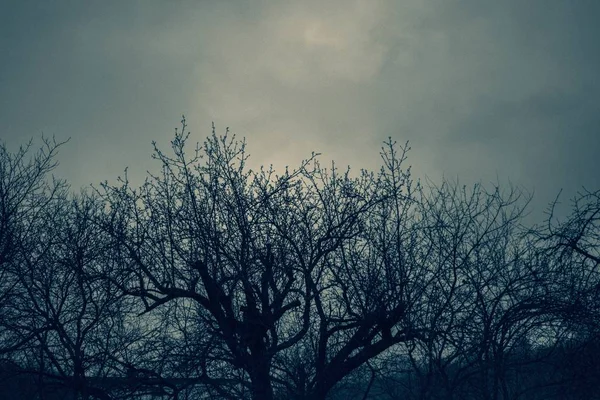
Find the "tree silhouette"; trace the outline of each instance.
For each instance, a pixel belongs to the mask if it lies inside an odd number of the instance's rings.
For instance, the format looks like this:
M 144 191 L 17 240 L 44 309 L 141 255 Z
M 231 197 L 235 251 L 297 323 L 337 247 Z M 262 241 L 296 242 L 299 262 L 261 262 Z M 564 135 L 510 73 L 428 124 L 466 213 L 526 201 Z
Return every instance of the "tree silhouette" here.
M 526 227 L 523 218 L 528 202 L 521 190 L 462 186 L 444 180 L 440 185 L 414 183 L 406 163 L 408 148 L 389 140 L 382 147 L 379 171 L 356 171 L 321 165 L 316 154 L 279 174 L 272 168 L 249 169 L 245 141 L 213 132 L 202 145 L 191 148 L 185 118 L 167 153 L 154 144 L 154 158 L 161 168 L 136 187 L 125 174 L 115 185 L 108 184 L 74 195 L 65 182 L 50 177 L 61 144 L 47 139 L 38 153 L 30 151 L 31 143 L 11 154 L 3 144 L 0 150 L 0 397 L 23 398 L 124 399 L 149 398 L 282 399 L 479 399 L 483 400 L 595 398 L 595 382 L 599 381 L 600 285 L 598 277 L 600 225 L 599 192 L 584 191 L 574 199 L 572 214 L 562 221 L 550 214 L 545 228 Z M 17 381 L 27 387 L 16 393 Z
M 121 266 L 111 278 L 126 294 L 140 297 L 148 314 L 172 302 L 195 309 L 197 325 L 191 328 L 204 331 L 203 359 L 197 361 L 201 376 L 208 379 L 233 378 L 235 370 L 242 370 L 247 378 L 242 380 L 254 399 L 269 399 L 274 397 L 274 382 L 286 380 L 284 367 L 273 370 L 274 360 L 299 346 L 307 349 L 316 346 L 296 388 L 289 389 L 309 397 L 324 398 L 334 385 L 353 370 L 398 342 L 409 340 L 417 334 L 417 328 L 401 324 L 408 312 L 403 265 L 410 249 L 398 248 L 411 233 L 407 228 L 411 200 L 409 173 L 400 169 L 406 152 L 399 155 L 391 142 L 383 154 L 385 165 L 378 174 L 363 171 L 355 178 L 347 171 L 341 174 L 334 165 L 329 169 L 321 167 L 314 155 L 294 170 L 279 176 L 272 170 L 251 171 L 246 168 L 245 142 L 214 134 L 188 159 L 185 146 L 188 135 L 184 121 L 172 144 L 173 157 L 156 148 L 154 157 L 162 163 L 162 174 L 150 177 L 140 189 L 131 188 L 126 177 L 118 187 L 104 186 L 103 197 L 108 209 L 103 225 L 123 255 Z
M 34 252 L 39 243 L 38 229 L 41 225 L 39 217 L 46 209 L 58 201 L 60 194 L 66 190 L 66 184 L 59 180 L 49 180 L 48 174 L 57 166 L 55 157 L 62 144 L 51 139 L 43 139 L 43 146 L 32 155 L 32 141 L 21 147 L 13 154 L 9 151 L 4 143 L 0 143 L 0 354 L 6 353 L 18 348 L 39 332 L 43 332 L 48 327 L 42 326 L 38 330 L 23 336 L 17 328 L 21 321 L 21 315 L 15 307 L 19 305 L 16 300 L 19 291 L 18 278 L 21 274 L 20 268 L 23 262 L 21 255 Z

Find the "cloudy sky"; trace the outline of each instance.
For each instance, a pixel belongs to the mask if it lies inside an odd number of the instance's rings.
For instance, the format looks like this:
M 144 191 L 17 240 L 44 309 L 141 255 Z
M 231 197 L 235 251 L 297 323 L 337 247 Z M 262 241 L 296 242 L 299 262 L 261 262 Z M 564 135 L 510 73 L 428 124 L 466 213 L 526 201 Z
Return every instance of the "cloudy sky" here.
M 562 188 L 568 199 L 582 186 L 600 189 L 600 0 L 493 0 L 177 1 L 45 1 L 3 0 L 0 18 L 0 137 L 12 148 L 42 134 L 71 140 L 61 151 L 59 174 L 79 186 L 117 177 L 127 166 L 139 177 L 150 167 L 151 140 L 167 146 L 182 113 L 186 115 L 194 140 L 203 140 L 214 121 L 220 133 L 227 127 L 246 139 L 255 164 L 295 165 L 314 150 L 323 153 L 323 161 L 334 159 L 340 164 L 371 168 L 378 166 L 378 151 L 383 140 L 389 136 L 400 142 L 410 141 L 412 149 L 409 160 L 417 177 L 460 179 L 461 183 L 509 181 L 535 192 L 534 206 L 540 211 Z

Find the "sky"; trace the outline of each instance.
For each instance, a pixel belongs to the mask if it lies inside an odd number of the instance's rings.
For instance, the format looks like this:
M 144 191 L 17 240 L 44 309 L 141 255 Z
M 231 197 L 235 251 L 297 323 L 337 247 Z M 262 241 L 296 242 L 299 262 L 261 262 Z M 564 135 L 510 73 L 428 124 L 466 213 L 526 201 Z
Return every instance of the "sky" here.
M 582 187 L 600 189 L 600 0 L 478 0 L 162 1 L 154 0 L 86 1 L 0 0 L 0 137 L 12 150 L 30 139 L 53 135 L 59 140 L 71 139 L 61 150 L 57 175 L 68 179 L 75 188 L 116 178 L 127 166 L 135 180 L 158 167 L 150 158 L 153 140 L 166 149 L 184 113 L 194 141 L 204 141 L 214 123 L 219 134 L 227 127 L 240 138 L 246 138 L 253 165 L 295 166 L 314 151 L 322 153 L 321 161 L 362 168 L 379 168 L 379 150 L 386 137 L 411 145 L 408 162 L 416 179 L 458 179 L 461 184 L 509 182 L 535 194 L 531 207 L 537 219 L 562 188 L 564 203 Z

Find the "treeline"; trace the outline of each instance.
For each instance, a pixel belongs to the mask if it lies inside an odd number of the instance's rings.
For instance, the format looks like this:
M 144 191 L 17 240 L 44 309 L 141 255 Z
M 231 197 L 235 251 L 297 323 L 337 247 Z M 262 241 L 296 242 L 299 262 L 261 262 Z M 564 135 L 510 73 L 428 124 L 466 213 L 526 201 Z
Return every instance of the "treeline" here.
M 281 173 L 269 168 L 250 170 L 244 141 L 214 133 L 202 144 L 190 148 L 185 118 L 167 153 L 154 144 L 157 167 L 140 186 L 131 183 L 126 174 L 115 184 L 106 183 L 75 194 L 65 181 L 52 177 L 61 144 L 48 139 L 38 151 L 29 144 L 12 153 L 0 145 L 0 398 L 57 399 L 329 399 L 599 399 L 596 389 L 600 380 L 600 191 L 582 191 L 573 201 L 570 216 L 558 220 L 549 208 L 548 221 L 534 226 L 524 223 L 529 198 L 520 189 L 413 182 L 406 160 L 408 148 L 388 140 L 381 151 L 382 167 L 375 171 L 353 171 L 321 166 L 316 155 Z

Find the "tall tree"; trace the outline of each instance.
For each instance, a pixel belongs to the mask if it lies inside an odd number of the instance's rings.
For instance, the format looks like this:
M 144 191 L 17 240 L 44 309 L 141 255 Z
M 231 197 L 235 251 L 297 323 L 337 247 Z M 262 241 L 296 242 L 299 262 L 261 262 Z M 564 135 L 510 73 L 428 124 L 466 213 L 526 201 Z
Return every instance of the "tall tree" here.
M 335 166 L 323 169 L 314 156 L 279 176 L 272 169 L 248 170 L 245 144 L 227 135 L 220 137 L 214 134 L 189 157 L 185 150 L 188 134 L 184 120 L 172 143 L 173 156 L 167 155 L 156 147 L 154 156 L 162 165 L 161 175 L 151 175 L 139 189 L 132 188 L 125 176 L 120 186 L 104 186 L 103 196 L 107 209 L 103 225 L 123 255 L 121 266 L 111 278 L 125 294 L 138 297 L 144 304 L 147 314 L 180 300 L 197 311 L 195 328 L 204 331 L 203 359 L 197 361 L 203 381 L 237 377 L 242 370 L 242 384 L 255 399 L 271 399 L 275 396 L 274 383 L 286 379 L 273 370 L 274 358 L 315 341 L 314 358 L 298 393 L 322 399 L 341 378 L 391 346 L 414 337 L 412 327 L 400 325 L 407 312 L 403 265 L 407 256 L 397 245 L 410 236 L 406 228 L 411 195 L 409 173 L 401 169 L 405 154 L 398 155 L 391 142 L 383 154 L 385 165 L 378 174 L 363 171 L 353 177 L 349 170 L 341 173 Z M 388 240 L 394 241 L 395 247 L 386 246 Z

